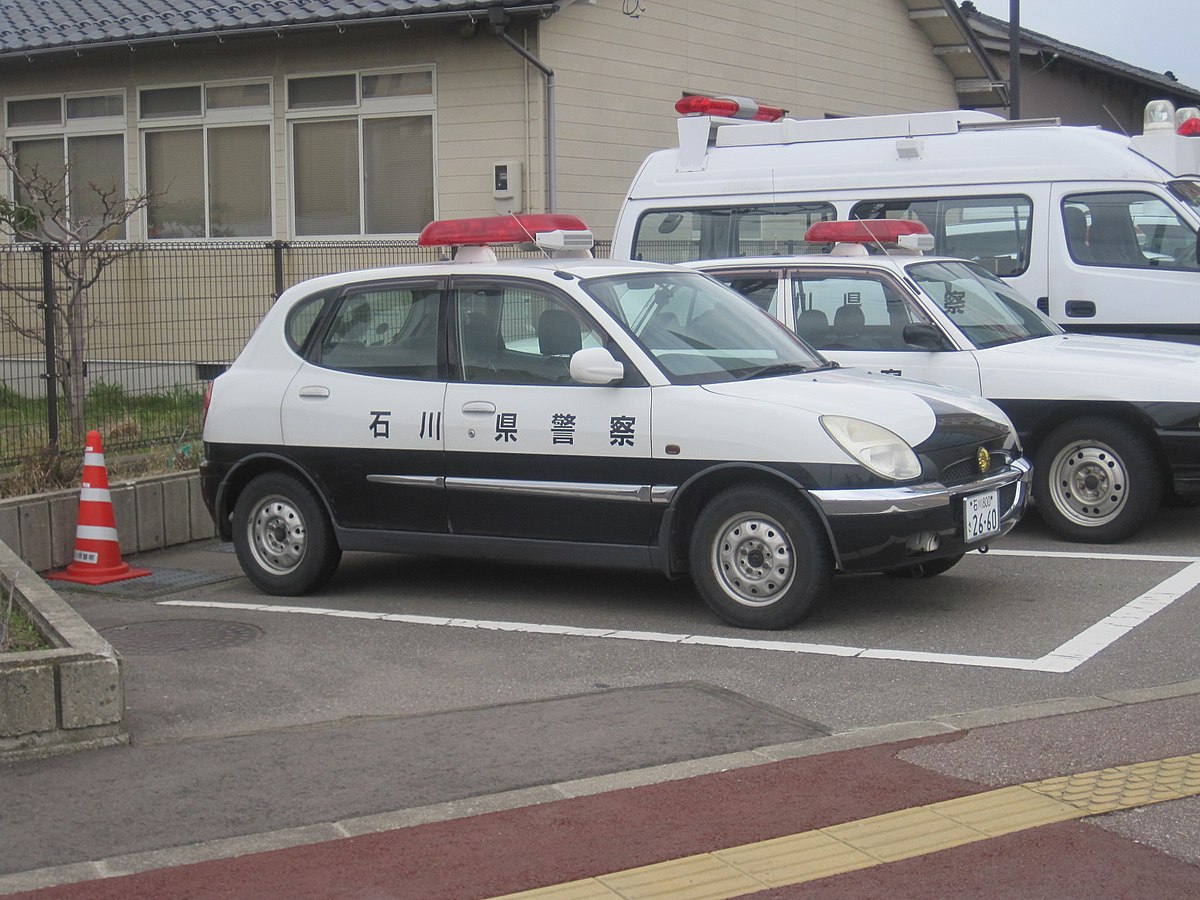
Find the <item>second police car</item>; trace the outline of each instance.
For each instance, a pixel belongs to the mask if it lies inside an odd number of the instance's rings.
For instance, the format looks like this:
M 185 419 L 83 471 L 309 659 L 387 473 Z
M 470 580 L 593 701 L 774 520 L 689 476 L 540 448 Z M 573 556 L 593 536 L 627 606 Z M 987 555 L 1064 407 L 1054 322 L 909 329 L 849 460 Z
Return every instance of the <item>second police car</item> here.
M 921 222 L 900 219 L 832 221 L 811 225 L 804 239 L 831 247 L 829 254 L 713 260 L 689 263 L 746 294 L 798 332 L 812 346 L 840 364 L 962 388 L 994 400 L 1012 419 L 1033 462 L 1032 495 L 1039 514 L 1058 535 L 1068 540 L 1106 543 L 1124 540 L 1147 524 L 1165 496 L 1200 497 L 1200 350 L 1195 345 L 1067 333 L 981 265 L 958 259 L 922 256 L 921 246 L 932 247 L 932 239 Z
M 243 571 L 263 591 L 286 596 L 316 590 L 331 577 L 345 549 L 655 569 L 672 577 L 689 575 L 710 607 L 725 621 L 743 627 L 782 628 L 798 622 L 827 590 L 834 571 L 934 575 L 1011 529 L 1024 509 L 1029 468 L 1010 423 L 994 404 L 964 392 L 837 370 L 746 299 L 700 273 L 658 264 L 590 259 L 591 234 L 574 216 L 532 215 L 431 223 L 420 243 L 461 248 L 453 261 L 328 275 L 294 286 L 280 296 L 229 370 L 213 383 L 205 425 L 204 493 L 220 534 L 233 541 Z M 558 251 L 539 259 L 497 261 L 491 244 L 532 242 Z

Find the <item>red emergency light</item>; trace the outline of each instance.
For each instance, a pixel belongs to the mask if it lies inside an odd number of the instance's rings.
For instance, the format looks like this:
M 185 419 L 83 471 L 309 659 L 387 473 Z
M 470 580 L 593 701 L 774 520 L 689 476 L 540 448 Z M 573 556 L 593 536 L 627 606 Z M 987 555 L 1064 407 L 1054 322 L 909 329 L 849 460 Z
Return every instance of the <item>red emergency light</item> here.
M 747 98 L 713 97 L 697 95 L 682 97 L 675 105 L 676 111 L 682 115 L 694 114 L 711 116 L 746 119 L 757 121 L 775 121 L 783 117 L 787 112 L 783 109 L 778 107 L 763 105 Z
M 586 235 L 590 247 L 591 232 L 581 219 L 574 215 L 545 213 L 541 214 L 518 214 L 434 221 L 425 226 L 418 238 L 419 246 L 483 246 L 493 244 L 536 243 L 538 235 L 558 232 Z
M 845 243 L 890 244 L 897 243 L 900 238 L 907 235 L 929 235 L 927 227 L 919 221 L 892 219 L 864 219 L 843 221 L 826 221 L 815 223 L 807 229 L 804 240 L 809 243 Z
M 1180 124 L 1176 130 L 1177 134 L 1183 136 L 1200 136 L 1200 117 L 1192 117 L 1186 119 Z

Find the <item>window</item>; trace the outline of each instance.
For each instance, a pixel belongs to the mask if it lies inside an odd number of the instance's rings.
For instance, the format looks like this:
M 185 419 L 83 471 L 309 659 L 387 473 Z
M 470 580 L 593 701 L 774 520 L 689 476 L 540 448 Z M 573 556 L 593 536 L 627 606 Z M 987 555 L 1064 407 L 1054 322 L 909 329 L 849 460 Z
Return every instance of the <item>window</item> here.
M 823 246 L 806 244 L 803 236 L 812 223 L 836 218 L 834 207 L 827 203 L 814 203 L 662 210 L 649 211 L 639 219 L 632 258 L 660 262 L 678 262 L 736 256 L 790 255 L 822 251 Z
M 601 346 L 604 336 L 562 300 L 536 286 L 526 286 L 507 282 L 503 284 L 476 283 L 459 285 L 455 292 L 456 326 L 459 337 L 458 360 L 465 381 L 514 384 L 570 384 L 569 363 L 572 354 L 586 346 Z
M 1196 232 L 1163 200 L 1149 193 L 1137 192 L 1107 192 L 1071 195 L 1065 198 L 1062 205 L 1063 228 L 1069 252 L 1074 262 L 1091 266 L 1177 269 L 1194 271 L 1198 269 Z
M 904 219 L 921 221 L 935 238 L 935 254 L 962 258 L 978 262 L 995 275 L 1018 276 L 1028 268 L 1030 254 L 1030 220 L 1033 203 L 1025 196 L 994 196 L 984 197 L 885 200 L 860 202 L 851 209 L 851 217 L 859 219 Z
M 315 362 L 320 365 L 348 372 L 384 377 L 430 380 L 438 379 L 438 325 L 442 291 L 438 282 L 411 282 L 407 283 L 364 286 L 351 291 L 343 298 L 321 343 Z
M 269 82 L 232 83 L 144 89 L 139 93 L 139 115 L 142 128 L 147 190 L 154 196 L 147 213 L 148 235 L 151 239 L 224 238 L 270 237 L 271 233 L 271 95 Z
M 434 118 L 435 98 L 432 70 L 424 69 L 370 73 L 315 76 L 289 79 L 287 89 L 291 150 L 294 233 L 298 236 L 371 235 L 416 234 L 435 216 Z
M 6 102 L 6 118 L 9 141 L 21 172 L 38 175 L 47 185 L 60 187 L 54 202 L 74 225 L 86 226 L 103 220 L 106 205 L 117 205 L 125 196 L 125 142 L 124 95 L 120 93 L 65 95 L 46 98 L 13 99 Z M 14 183 L 14 197 L 20 203 L 30 202 L 19 184 Z M 108 239 L 123 239 L 126 235 L 123 225 L 105 234 Z
M 927 316 L 889 278 L 867 272 L 836 272 L 803 271 L 793 273 L 792 282 L 798 334 L 818 348 L 849 350 L 914 350 L 903 338 L 904 326 L 916 322 L 932 324 Z

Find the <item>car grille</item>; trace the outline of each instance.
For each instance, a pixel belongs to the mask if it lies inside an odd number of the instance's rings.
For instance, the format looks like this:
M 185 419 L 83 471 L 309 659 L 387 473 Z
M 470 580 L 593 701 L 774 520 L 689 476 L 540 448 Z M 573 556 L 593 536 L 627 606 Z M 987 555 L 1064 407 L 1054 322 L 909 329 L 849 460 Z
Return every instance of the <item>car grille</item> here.
M 968 483 L 1000 470 L 1010 464 L 1011 458 L 1007 452 L 1000 450 L 993 450 L 989 448 L 990 456 L 990 464 L 987 472 L 980 472 L 974 454 L 969 457 L 951 462 L 941 469 L 940 481 L 947 486 L 955 486 Z

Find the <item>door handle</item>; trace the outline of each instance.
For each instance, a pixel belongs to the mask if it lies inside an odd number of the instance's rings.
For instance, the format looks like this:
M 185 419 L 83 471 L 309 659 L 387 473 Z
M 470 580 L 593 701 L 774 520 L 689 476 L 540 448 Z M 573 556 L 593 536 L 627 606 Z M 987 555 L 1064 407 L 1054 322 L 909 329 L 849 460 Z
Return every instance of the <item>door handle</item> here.
M 311 385 L 299 388 L 299 396 L 304 399 L 327 399 L 330 395 L 330 390 L 326 387 L 322 386 Z
M 1094 302 L 1090 301 L 1082 301 L 1068 300 L 1065 304 L 1065 312 L 1067 317 L 1081 317 L 1079 318 L 1094 317 L 1096 314 L 1096 307 Z
M 467 415 L 478 414 L 492 414 L 496 412 L 496 405 L 488 401 L 468 401 L 462 405 L 462 412 Z
M 886 369 L 881 369 L 880 374 L 896 376 L 901 376 L 902 372 L 900 369 L 888 368 Z

